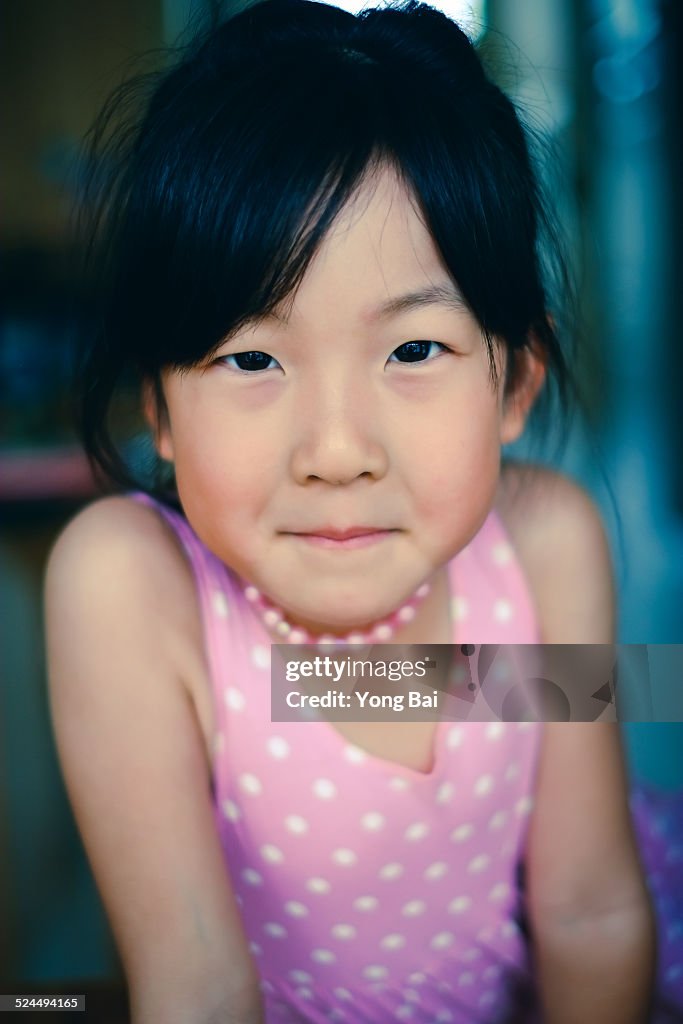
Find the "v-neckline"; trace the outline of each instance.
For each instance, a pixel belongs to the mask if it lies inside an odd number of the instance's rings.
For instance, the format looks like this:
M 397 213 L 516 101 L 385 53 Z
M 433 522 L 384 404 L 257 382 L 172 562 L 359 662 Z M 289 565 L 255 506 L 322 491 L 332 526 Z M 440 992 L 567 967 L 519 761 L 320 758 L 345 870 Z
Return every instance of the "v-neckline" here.
M 425 771 L 373 753 L 342 734 L 329 719 L 321 716 L 310 722 L 322 726 L 339 748 L 340 752 L 351 751 L 355 753 L 358 759 L 371 764 L 379 771 L 392 779 L 402 779 L 404 783 L 419 786 L 431 785 L 441 776 L 443 769 L 443 749 L 446 731 L 453 723 L 450 719 L 441 717 L 436 720 L 432 736 L 431 763 L 429 769 Z M 455 643 L 459 628 L 454 615 L 454 595 L 458 592 L 456 584 L 457 575 L 455 565 L 457 554 L 449 562 L 447 568 L 447 584 L 448 618 L 450 625 L 451 643 Z

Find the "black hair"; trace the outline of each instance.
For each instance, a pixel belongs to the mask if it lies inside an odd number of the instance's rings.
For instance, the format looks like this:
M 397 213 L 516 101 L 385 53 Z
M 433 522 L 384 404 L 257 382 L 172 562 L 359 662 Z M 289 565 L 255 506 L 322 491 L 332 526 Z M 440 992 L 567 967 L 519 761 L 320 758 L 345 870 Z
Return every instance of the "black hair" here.
M 185 369 L 202 363 L 230 332 L 289 301 L 336 217 L 372 170 L 389 164 L 408 188 L 446 266 L 482 330 L 494 378 L 493 344 L 500 339 L 512 356 L 532 345 L 543 360 L 563 407 L 571 378 L 559 336 L 559 306 L 551 307 L 547 292 L 553 266 L 566 286 L 563 263 L 530 154 L 530 144 L 514 105 L 487 75 L 473 45 L 457 24 L 435 9 L 414 0 L 351 14 L 314 0 L 263 0 L 197 37 L 168 68 L 123 86 L 105 106 L 90 136 L 90 175 L 83 205 L 88 259 L 97 269 L 99 311 L 80 357 L 80 432 L 93 467 L 125 486 L 139 486 L 112 438 L 108 422 L 113 397 L 123 381 L 150 381 L 161 400 L 160 373 L 165 368 Z M 144 93 L 140 114 L 125 116 Z

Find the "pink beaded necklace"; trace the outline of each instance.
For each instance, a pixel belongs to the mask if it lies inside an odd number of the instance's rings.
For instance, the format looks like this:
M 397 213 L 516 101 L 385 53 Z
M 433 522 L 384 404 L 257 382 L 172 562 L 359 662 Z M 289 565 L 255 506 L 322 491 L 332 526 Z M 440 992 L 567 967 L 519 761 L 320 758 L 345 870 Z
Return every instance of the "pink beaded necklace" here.
M 278 642 L 293 644 L 361 644 L 390 642 L 399 627 L 412 621 L 415 617 L 417 607 L 431 591 L 431 583 L 423 583 L 408 600 L 386 618 L 378 621 L 365 631 L 353 631 L 343 637 L 330 634 L 315 635 L 302 627 L 296 626 L 288 622 L 282 610 L 275 605 L 253 585 L 247 585 L 244 589 L 244 595 L 256 610 L 267 629 L 275 635 Z

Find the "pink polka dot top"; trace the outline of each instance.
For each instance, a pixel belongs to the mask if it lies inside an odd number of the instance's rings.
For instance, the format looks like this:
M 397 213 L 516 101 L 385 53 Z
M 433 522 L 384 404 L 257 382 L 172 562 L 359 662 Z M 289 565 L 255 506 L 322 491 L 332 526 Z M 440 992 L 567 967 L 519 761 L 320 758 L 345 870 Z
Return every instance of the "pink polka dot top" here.
M 203 544 L 180 514 L 142 493 L 131 496 L 156 508 L 177 534 L 194 569 L 215 704 L 216 729 L 213 760 L 213 794 L 216 824 L 262 989 L 267 1022 L 389 1022 L 473 1024 L 503 1020 L 507 1007 L 532 999 L 523 905 L 522 856 L 542 724 L 490 721 L 437 723 L 432 769 L 425 773 L 379 758 L 350 743 L 327 721 L 272 722 L 270 716 L 270 636 L 244 596 L 239 580 Z M 493 511 L 471 543 L 449 565 L 454 643 L 537 643 L 536 618 L 526 583 L 499 518 Z

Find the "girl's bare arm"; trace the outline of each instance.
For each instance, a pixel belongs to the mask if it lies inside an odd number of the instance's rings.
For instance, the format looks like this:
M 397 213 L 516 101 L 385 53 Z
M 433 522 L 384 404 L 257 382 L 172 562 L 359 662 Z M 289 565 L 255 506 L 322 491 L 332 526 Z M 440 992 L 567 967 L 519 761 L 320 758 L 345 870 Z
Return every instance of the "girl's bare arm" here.
M 628 800 L 628 780 L 618 723 L 574 721 L 545 724 L 541 743 L 534 808 L 527 839 L 526 860 L 527 894 L 535 964 L 545 1024 L 579 1024 L 590 1019 L 605 1024 L 646 1024 L 654 982 L 656 958 L 656 934 L 654 914 L 634 835 Z M 560 644 L 611 644 L 614 636 L 614 600 L 610 556 L 600 519 L 591 501 L 576 485 L 539 469 L 528 505 L 520 495 L 515 511 L 506 518 L 532 582 L 545 642 Z
M 212 816 L 209 770 L 200 728 L 182 676 L 185 597 L 163 529 L 152 511 L 121 498 L 107 498 L 86 509 L 70 523 L 51 553 L 46 580 L 46 604 L 50 704 L 62 770 L 76 819 L 121 955 L 131 999 L 132 1024 L 254 1024 L 262 1020 L 257 977 L 248 950 Z
M 605 1024 L 646 1024 L 654 982 L 656 946 L 655 920 L 634 837 L 626 799 L 626 780 L 617 723 L 548 723 L 544 730 L 539 766 L 539 784 L 527 844 L 528 903 L 535 964 L 546 1024 L 579 1024 L 590 1019 Z

